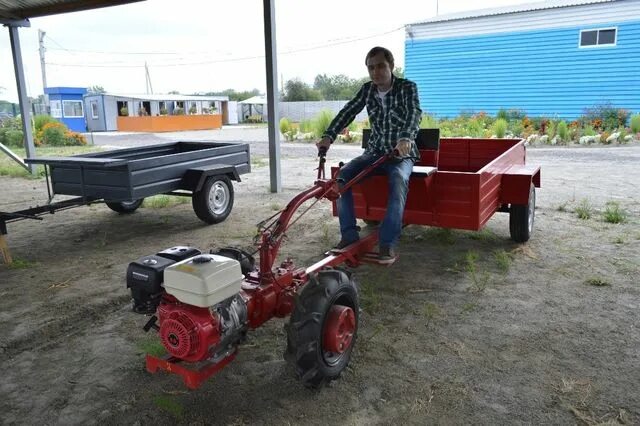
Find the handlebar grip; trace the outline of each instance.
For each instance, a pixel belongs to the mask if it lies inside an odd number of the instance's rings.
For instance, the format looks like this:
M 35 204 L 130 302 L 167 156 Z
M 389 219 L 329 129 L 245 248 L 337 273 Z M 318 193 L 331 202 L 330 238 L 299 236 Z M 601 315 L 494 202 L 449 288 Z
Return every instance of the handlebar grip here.
M 318 150 L 318 157 L 325 157 L 327 153 L 328 149 L 325 147 L 319 147 Z

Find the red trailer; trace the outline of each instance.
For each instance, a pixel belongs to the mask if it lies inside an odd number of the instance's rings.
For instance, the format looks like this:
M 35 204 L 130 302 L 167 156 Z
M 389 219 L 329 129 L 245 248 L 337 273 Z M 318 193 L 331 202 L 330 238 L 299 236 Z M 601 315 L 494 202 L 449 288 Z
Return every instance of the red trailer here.
M 422 158 L 416 163 L 410 182 L 404 217 L 405 224 L 412 224 L 471 230 L 480 230 L 496 211 L 510 212 L 510 231 L 512 239 L 518 242 L 524 242 L 528 240 L 532 231 L 535 205 L 535 187 L 540 187 L 540 166 L 526 165 L 526 150 L 523 139 L 500 139 L 438 138 L 438 129 L 420 129 L 417 142 Z M 374 175 L 353 186 L 356 217 L 369 222 L 381 221 L 384 216 L 387 202 L 387 184 L 385 175 Z M 363 146 L 367 144 L 368 132 L 365 132 Z M 337 172 L 337 168 L 332 168 L 332 175 Z M 337 215 L 334 201 L 333 213 Z

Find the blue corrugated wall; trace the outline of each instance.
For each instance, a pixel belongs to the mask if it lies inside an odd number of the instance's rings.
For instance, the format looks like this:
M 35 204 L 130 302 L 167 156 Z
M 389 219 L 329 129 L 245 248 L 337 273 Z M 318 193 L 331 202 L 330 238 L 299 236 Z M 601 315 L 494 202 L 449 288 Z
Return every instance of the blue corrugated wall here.
M 584 109 L 605 103 L 640 113 L 640 20 L 631 22 L 599 24 L 595 26 L 543 30 L 415 41 L 407 39 L 405 43 L 405 76 L 418 84 L 422 111 L 441 117 L 453 117 L 461 112 L 480 111 L 495 114 L 500 108 L 524 110 L 530 116 L 552 116 L 573 120 L 582 114 Z M 612 47 L 578 48 L 580 29 L 601 28 L 618 27 L 617 45 Z

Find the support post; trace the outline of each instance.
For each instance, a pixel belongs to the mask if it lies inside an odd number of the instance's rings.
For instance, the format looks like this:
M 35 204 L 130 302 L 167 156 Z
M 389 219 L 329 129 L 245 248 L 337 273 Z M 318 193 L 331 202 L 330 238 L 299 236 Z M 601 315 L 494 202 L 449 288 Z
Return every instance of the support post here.
M 4 263 L 8 265 L 12 263 L 12 259 L 5 237 L 7 233 L 6 223 L 5 223 L 4 219 L 0 219 L 0 254 L 4 262 Z
M 264 17 L 265 48 L 267 83 L 267 100 L 268 122 L 269 148 L 270 184 L 270 190 L 274 193 L 282 192 L 280 158 L 279 117 L 279 103 L 278 99 L 279 95 L 277 77 L 276 31 L 275 24 L 275 13 L 274 0 L 263 0 Z
M 26 91 L 24 72 L 18 30 L 18 26 L 25 26 L 20 24 L 9 23 L 7 25 L 9 30 L 15 73 L 23 131 L 27 158 L 35 157 L 35 151 L 33 135 L 31 125 L 31 115 L 29 101 Z M 28 167 L 31 173 L 35 175 L 36 167 L 34 164 L 29 164 Z

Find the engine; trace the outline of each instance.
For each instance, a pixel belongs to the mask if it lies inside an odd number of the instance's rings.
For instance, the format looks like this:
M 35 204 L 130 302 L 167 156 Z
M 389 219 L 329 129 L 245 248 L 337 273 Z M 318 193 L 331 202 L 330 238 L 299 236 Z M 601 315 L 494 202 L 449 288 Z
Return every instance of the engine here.
M 144 257 L 130 264 L 127 273 L 127 286 L 131 291 L 134 302 L 133 310 L 138 313 L 155 315 L 144 329 L 154 328 L 158 330 L 161 342 L 171 356 L 184 361 L 193 362 L 222 359 L 229 355 L 244 338 L 247 331 L 247 305 L 240 292 L 244 269 L 248 266 L 231 257 L 236 253 L 228 250 L 222 254 L 203 254 L 197 249 L 179 246 L 165 250 L 154 255 Z M 240 260 L 247 263 L 246 252 Z M 252 269 L 254 260 L 249 256 Z

